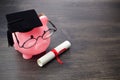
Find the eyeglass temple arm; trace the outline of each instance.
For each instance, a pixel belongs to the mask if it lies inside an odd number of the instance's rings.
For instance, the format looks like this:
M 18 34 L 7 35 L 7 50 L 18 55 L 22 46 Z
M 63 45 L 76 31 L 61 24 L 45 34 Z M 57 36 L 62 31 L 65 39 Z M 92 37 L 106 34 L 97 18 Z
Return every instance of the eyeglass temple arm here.
M 48 21 L 55 29 L 56 30 L 57 30 L 56 26 L 49 20 Z

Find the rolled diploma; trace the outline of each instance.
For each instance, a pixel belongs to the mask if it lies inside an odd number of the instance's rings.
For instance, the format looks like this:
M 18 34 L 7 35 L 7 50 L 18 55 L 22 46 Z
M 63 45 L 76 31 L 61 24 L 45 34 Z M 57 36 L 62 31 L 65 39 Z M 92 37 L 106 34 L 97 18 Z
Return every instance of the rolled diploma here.
M 53 51 L 51 51 L 47 53 L 43 56 L 37 60 L 37 64 L 41 67 L 43 66 L 54 58 L 55 58 L 55 53 L 54 55 Z M 68 41 L 65 41 L 59 45 L 55 48 L 54 48 L 57 52 L 59 56 L 61 54 L 60 51 L 65 49 L 65 50 L 69 48 L 71 45 L 72 44 Z

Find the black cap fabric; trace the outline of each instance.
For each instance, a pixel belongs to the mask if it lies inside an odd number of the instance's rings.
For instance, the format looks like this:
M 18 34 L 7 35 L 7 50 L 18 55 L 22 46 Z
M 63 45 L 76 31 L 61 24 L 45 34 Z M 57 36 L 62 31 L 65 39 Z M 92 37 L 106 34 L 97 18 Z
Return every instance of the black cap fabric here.
M 37 14 L 34 9 L 30 10 L 24 11 L 14 13 L 8 14 L 6 16 L 8 23 L 8 27 L 9 31 L 14 32 L 26 32 L 31 30 L 36 27 L 42 26 L 42 24 Z
M 37 14 L 34 9 L 32 9 L 30 10 L 22 11 L 9 14 L 6 15 L 7 20 L 8 24 L 8 29 L 7 34 L 8 38 L 8 42 L 10 46 L 13 46 L 13 42 L 12 35 L 13 32 L 27 32 L 33 29 L 33 28 L 42 26 L 42 23 L 39 18 Z

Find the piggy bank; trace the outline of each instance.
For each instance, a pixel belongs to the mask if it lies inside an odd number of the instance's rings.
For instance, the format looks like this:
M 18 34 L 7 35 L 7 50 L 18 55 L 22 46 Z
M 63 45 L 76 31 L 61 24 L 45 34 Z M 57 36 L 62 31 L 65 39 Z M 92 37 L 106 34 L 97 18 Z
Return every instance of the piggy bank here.
M 47 16 L 46 16 L 42 14 L 38 16 L 35 11 L 36 10 L 27 10 L 29 11 L 24 11 L 20 12 L 7 15 L 8 25 L 8 29 L 7 33 L 8 39 L 8 43 L 15 48 L 15 50 L 19 51 L 22 55 L 24 59 L 28 59 L 32 58 L 33 55 L 36 55 L 41 53 L 45 51 L 48 47 L 50 43 L 50 37 L 56 29 L 52 29 L 48 28 L 47 24 L 49 23 L 47 22 L 51 23 L 51 25 L 55 28 L 54 24 L 50 21 L 48 20 Z
M 40 27 L 33 28 L 31 31 L 27 32 L 22 33 L 24 32 L 15 32 L 15 36 L 13 32 L 12 34 L 14 42 L 14 48 L 21 53 L 22 53 L 24 59 L 28 59 L 32 58 L 33 55 L 36 55 L 41 53 L 45 51 L 48 47 L 50 43 L 50 38 L 44 39 L 41 38 L 42 34 L 43 36 L 44 31 L 47 31 L 48 29 L 47 25 L 48 21 L 48 18 L 45 16 L 40 16 L 39 18 L 41 21 L 43 25 L 44 26 Z M 18 44 L 16 38 L 17 37 L 20 41 L 18 46 Z M 20 47 L 19 46 L 19 45 L 23 45 L 25 42 L 24 48 Z M 35 38 L 32 40 L 33 39 L 29 40 L 30 38 Z M 30 40 L 28 42 L 25 41 Z

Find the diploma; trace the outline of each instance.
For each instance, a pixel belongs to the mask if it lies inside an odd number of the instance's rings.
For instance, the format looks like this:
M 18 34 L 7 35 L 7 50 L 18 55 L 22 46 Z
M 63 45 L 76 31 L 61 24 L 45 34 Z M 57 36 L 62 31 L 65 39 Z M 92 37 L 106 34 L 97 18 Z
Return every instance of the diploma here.
M 71 45 L 72 44 L 68 41 L 65 41 L 59 45 L 47 53 L 43 56 L 41 58 L 37 59 L 37 62 L 38 66 L 42 67 L 47 63 L 56 57 L 57 61 L 62 64 L 62 62 L 59 58 L 58 55 L 59 55 L 69 48 Z

